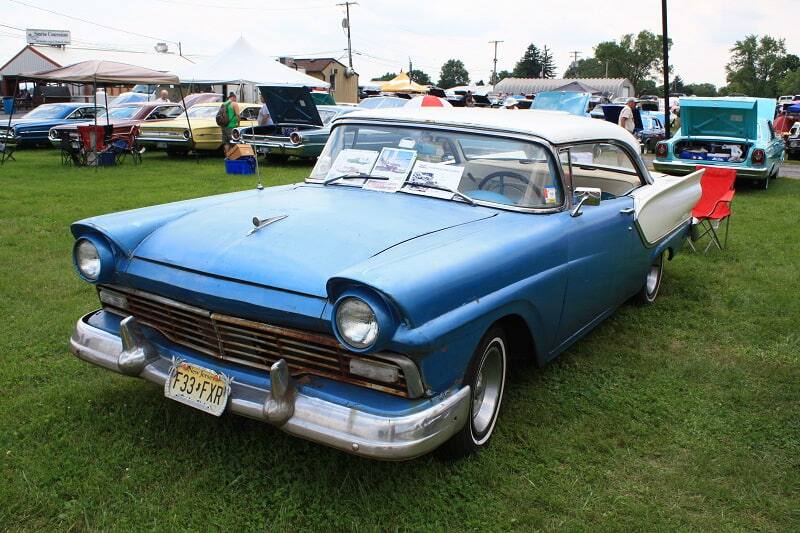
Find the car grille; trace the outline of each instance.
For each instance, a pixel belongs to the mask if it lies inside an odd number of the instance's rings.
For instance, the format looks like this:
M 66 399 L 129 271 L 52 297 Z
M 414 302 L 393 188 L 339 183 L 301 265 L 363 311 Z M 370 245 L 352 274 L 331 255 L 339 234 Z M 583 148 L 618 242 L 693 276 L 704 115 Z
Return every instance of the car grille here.
M 293 376 L 312 375 L 326 377 L 355 384 L 401 396 L 408 396 L 408 390 L 402 369 L 397 365 L 382 359 L 349 352 L 332 336 L 277 326 L 212 312 L 145 292 L 117 287 L 98 287 L 99 292 L 123 293 L 128 308 L 119 303 L 109 303 L 109 298 L 101 298 L 104 310 L 123 316 L 133 316 L 141 323 L 157 330 L 174 343 L 222 360 L 249 367 L 267 370 L 280 359 L 285 359 Z M 396 366 L 398 378 L 394 383 L 385 383 L 349 374 L 350 362 L 354 358 Z

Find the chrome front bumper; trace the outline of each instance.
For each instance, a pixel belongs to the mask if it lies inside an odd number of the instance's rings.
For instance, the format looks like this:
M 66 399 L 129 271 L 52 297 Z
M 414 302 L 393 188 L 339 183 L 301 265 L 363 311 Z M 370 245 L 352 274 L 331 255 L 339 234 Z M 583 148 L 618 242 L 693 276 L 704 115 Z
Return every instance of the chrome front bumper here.
M 294 385 L 289 377 L 285 362 L 281 360 L 273 366 L 270 373 L 272 389 L 268 390 L 233 381 L 226 410 L 275 425 L 287 433 L 365 457 L 386 460 L 406 460 L 429 453 L 446 441 L 463 426 L 469 415 L 470 390 L 468 386 L 440 398 L 429 407 L 405 416 L 383 416 L 344 406 L 301 393 Z M 118 336 L 91 325 L 87 321 L 92 312 L 78 320 L 70 342 L 70 350 L 79 358 L 96 365 L 123 374 L 138 377 L 163 386 L 167 379 L 173 359 L 158 352 L 147 340 L 133 317 L 123 319 Z

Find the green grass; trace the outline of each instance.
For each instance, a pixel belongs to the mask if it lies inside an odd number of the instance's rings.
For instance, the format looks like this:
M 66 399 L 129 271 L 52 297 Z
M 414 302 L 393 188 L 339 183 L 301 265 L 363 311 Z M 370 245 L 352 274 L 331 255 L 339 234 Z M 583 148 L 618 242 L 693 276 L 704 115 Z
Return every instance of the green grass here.
M 172 161 L 151 153 L 141 168 L 64 169 L 54 151 L 19 151 L 18 161 L 0 168 L 0 525 L 10 530 L 156 529 L 393 530 L 740 530 L 797 531 L 800 527 L 800 315 L 799 235 L 800 181 L 778 180 L 766 191 L 742 190 L 737 193 L 729 250 L 708 255 L 681 254 L 667 266 L 661 298 L 648 308 L 627 305 L 547 368 L 522 367 L 513 373 L 494 440 L 486 452 L 452 465 L 429 457 L 397 464 L 364 460 L 288 436 L 266 425 L 231 415 L 216 419 L 166 399 L 157 386 L 113 374 L 75 359 L 66 348 L 75 319 L 98 306 L 93 289 L 76 278 L 71 267 L 69 222 L 95 214 L 253 187 L 255 178 L 226 176 L 218 159 Z M 265 186 L 299 180 L 309 171 L 306 166 L 264 168 Z

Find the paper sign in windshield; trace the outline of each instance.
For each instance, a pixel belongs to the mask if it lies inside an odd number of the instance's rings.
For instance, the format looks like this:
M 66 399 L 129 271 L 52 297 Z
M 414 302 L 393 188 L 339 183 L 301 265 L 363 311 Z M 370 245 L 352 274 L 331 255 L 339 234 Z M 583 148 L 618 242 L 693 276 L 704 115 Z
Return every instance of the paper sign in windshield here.
M 343 149 L 339 153 L 334 163 L 326 175 L 326 179 L 331 179 L 337 177 L 355 175 L 368 175 L 371 171 L 379 153 L 375 151 L 352 149 Z
M 365 183 L 363 188 L 373 190 L 387 192 L 396 192 L 404 183 L 416 159 L 417 152 L 413 150 L 409 150 L 393 148 L 383 148 L 371 172 L 371 177 L 382 177 L 388 179 L 382 180 L 369 180 Z
M 453 193 L 431 188 L 425 186 L 432 186 L 454 190 L 458 189 L 464 169 L 464 167 L 450 165 L 438 164 L 422 161 L 417 161 L 412 171 L 405 190 L 404 191 L 424 193 L 424 194 L 441 198 L 448 199 L 453 198 Z

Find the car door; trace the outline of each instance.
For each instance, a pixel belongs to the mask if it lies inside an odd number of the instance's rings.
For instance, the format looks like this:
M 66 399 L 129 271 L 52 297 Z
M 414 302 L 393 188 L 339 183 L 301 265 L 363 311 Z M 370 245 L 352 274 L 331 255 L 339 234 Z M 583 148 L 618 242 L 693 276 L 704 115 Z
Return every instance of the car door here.
M 568 243 L 568 277 L 565 300 L 559 328 L 559 338 L 566 342 L 583 331 L 630 296 L 628 287 L 632 268 L 630 257 L 633 240 L 636 235 L 633 218 L 634 201 L 629 193 L 643 183 L 630 156 L 617 146 L 609 143 L 590 143 L 573 146 L 561 153 L 562 166 L 574 193 L 577 188 L 599 188 L 602 192 L 600 205 L 584 205 L 570 219 L 565 237 Z M 579 200 L 576 196 L 572 204 L 577 204 Z

